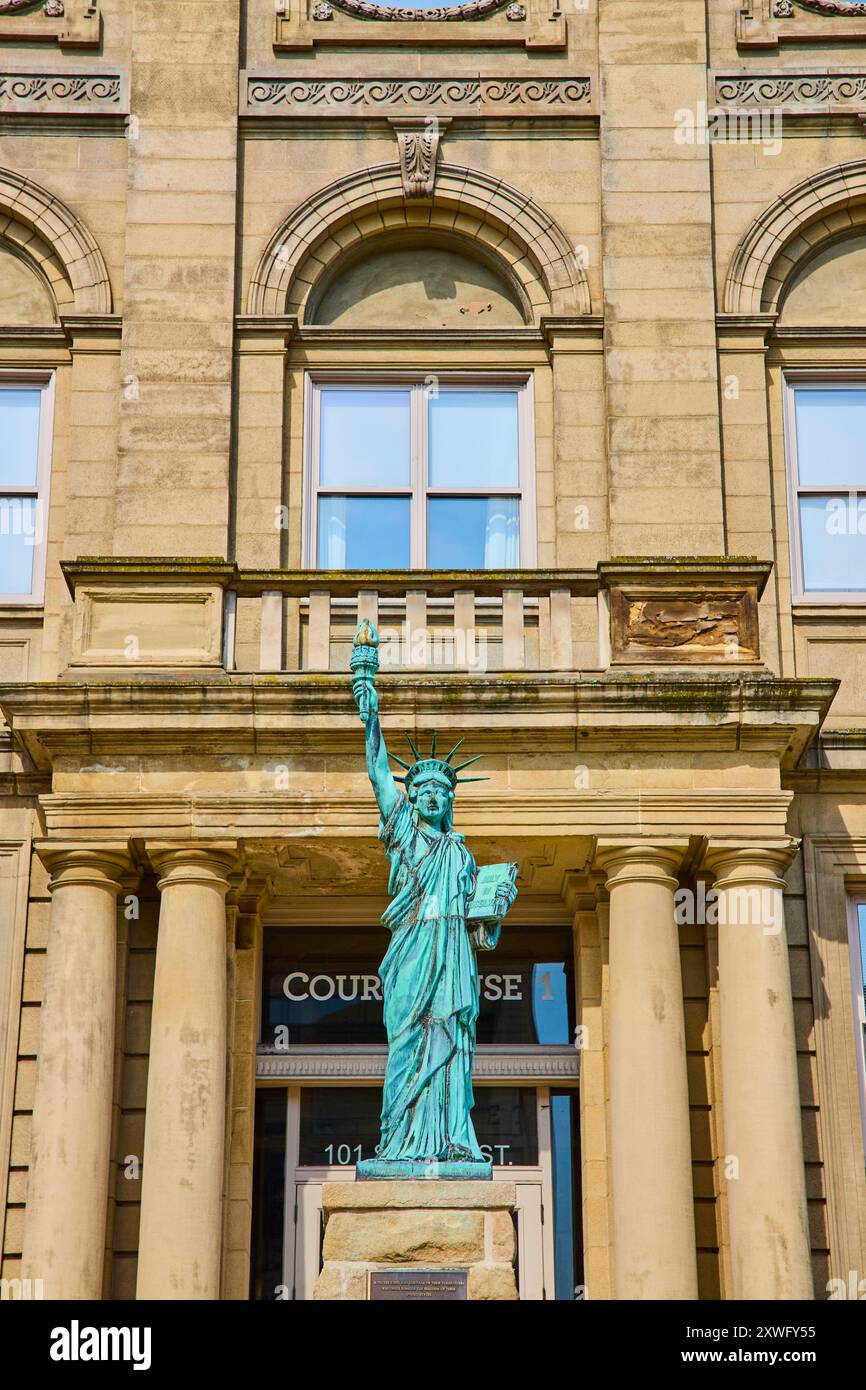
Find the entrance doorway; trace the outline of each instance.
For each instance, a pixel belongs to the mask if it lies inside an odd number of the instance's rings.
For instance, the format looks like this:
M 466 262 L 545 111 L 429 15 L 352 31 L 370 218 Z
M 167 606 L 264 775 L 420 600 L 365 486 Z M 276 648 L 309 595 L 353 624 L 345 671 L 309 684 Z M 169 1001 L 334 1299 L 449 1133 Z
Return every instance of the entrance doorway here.
M 376 1086 L 316 1085 L 263 1088 L 258 1092 L 252 1298 L 310 1300 L 322 1262 L 322 1187 L 325 1182 L 354 1181 L 356 1161 L 373 1155 L 378 1138 L 381 1089 Z M 481 1148 L 494 1164 L 494 1180 L 512 1181 L 516 1187 L 517 1277 L 521 1300 L 571 1300 L 582 1295 L 582 1248 L 580 1218 L 577 1090 L 538 1086 L 476 1084 L 474 1119 Z
M 264 932 L 258 1054 L 251 1297 L 310 1299 L 320 1269 L 322 1237 L 321 1201 L 324 1182 L 354 1180 L 357 1161 L 375 1156 L 387 1047 L 377 963 L 383 945 L 379 922 L 354 923 L 347 917 L 328 924 L 274 922 Z M 574 1299 L 583 1282 L 578 1113 L 579 1056 L 575 1048 L 574 975 L 571 927 L 556 922 L 512 926 L 497 951 L 479 965 L 479 1012 L 473 1077 L 476 1133 L 498 1179 L 514 1182 L 517 1190 L 518 1284 L 521 1299 Z

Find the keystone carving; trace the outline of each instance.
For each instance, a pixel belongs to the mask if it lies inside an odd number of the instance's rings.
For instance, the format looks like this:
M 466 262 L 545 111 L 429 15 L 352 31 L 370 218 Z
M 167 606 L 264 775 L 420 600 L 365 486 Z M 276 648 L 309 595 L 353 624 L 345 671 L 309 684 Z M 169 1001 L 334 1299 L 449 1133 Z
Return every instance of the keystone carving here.
M 435 118 L 427 118 L 422 121 L 391 121 L 397 139 L 404 199 L 431 198 L 435 190 L 436 170 L 441 132 L 446 123 Z

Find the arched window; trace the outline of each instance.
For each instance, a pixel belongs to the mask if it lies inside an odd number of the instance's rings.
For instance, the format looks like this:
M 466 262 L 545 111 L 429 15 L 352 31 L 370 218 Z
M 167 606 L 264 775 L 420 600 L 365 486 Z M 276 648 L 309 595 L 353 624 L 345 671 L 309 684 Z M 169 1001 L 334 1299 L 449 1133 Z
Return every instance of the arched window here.
M 852 367 L 817 370 L 797 368 L 785 372 L 785 416 L 791 507 L 791 532 L 796 597 L 832 601 L 866 593 L 866 371 Z M 857 326 L 857 306 L 866 303 L 866 231 L 823 243 L 804 263 L 799 264 L 783 286 L 778 326 L 785 334 L 822 331 L 832 339 Z
M 0 574 L 0 604 L 38 602 L 41 597 L 44 573 L 53 389 L 53 374 L 44 372 L 36 373 L 0 367 Z M 37 268 L 10 243 L 0 238 L 0 324 L 8 328 L 40 326 L 56 323 L 57 314 L 53 296 Z

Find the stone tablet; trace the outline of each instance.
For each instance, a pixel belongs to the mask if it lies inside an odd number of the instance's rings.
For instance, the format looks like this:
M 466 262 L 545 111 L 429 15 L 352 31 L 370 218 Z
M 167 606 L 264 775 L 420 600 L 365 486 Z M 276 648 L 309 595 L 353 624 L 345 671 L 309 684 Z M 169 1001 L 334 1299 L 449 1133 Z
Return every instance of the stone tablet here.
M 369 1280 L 369 1300 L 408 1301 L 430 1301 L 467 1300 L 468 1270 L 442 1270 L 395 1270 L 371 1272 Z

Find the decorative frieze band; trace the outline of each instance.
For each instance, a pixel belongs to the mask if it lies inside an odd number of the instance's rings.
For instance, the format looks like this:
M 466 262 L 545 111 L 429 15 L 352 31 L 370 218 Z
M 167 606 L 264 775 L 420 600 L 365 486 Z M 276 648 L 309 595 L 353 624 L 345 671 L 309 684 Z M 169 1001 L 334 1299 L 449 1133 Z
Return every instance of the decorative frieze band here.
M 592 85 L 590 77 L 517 78 L 357 79 L 274 76 L 245 73 L 242 82 L 241 115 L 297 117 L 338 117 L 357 113 L 386 115 L 401 112 L 462 114 L 510 118 L 521 113 L 537 115 L 580 116 L 592 115 Z
M 287 1051 L 275 1052 L 258 1051 L 256 1062 L 257 1079 L 302 1080 L 319 1078 L 379 1081 L 385 1076 L 386 1052 L 384 1047 L 375 1052 L 326 1054 Z M 570 1047 L 559 1050 L 541 1049 L 531 1053 L 476 1053 L 472 1076 L 477 1079 L 527 1079 L 543 1084 L 546 1080 L 565 1081 L 579 1079 L 579 1053 Z
M 117 71 L 59 72 L 17 69 L 0 71 L 0 113 L 31 114 L 106 114 L 121 116 L 128 112 L 126 74 Z
M 817 114 L 848 110 L 855 111 L 866 109 L 866 70 L 828 73 L 749 74 L 717 74 L 713 82 L 716 106 L 736 109 L 777 108 L 790 113 Z

